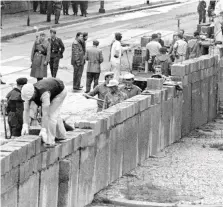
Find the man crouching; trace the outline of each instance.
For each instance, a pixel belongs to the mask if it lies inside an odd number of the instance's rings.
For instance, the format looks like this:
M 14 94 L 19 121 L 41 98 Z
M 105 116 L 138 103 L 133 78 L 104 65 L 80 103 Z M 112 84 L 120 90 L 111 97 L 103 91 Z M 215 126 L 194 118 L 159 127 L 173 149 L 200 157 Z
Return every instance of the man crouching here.
M 37 105 L 42 107 L 42 127 L 39 135 L 47 147 L 55 147 L 55 138 L 61 140 L 65 139 L 66 131 L 62 120 L 60 116 L 60 110 L 63 103 L 67 94 L 66 88 L 65 87 L 63 81 L 55 78 L 48 78 L 38 82 L 34 84 L 27 84 L 23 86 L 21 93 L 22 99 L 25 101 L 24 106 L 23 122 L 22 135 L 29 134 L 29 117 L 30 105 L 33 100 Z

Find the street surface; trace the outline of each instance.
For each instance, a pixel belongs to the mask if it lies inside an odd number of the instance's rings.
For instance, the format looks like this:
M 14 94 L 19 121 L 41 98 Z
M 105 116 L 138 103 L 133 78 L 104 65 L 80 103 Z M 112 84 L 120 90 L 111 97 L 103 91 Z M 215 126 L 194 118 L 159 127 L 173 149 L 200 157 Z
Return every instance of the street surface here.
M 109 51 L 109 46 L 114 37 L 114 32 L 121 32 L 123 35 L 123 41 L 129 43 L 133 48 L 140 43 L 140 37 L 154 33 L 161 32 L 164 40 L 166 41 L 171 40 L 173 33 L 177 31 L 177 16 L 181 18 L 180 27 L 184 29 L 186 33 L 191 34 L 195 31 L 198 23 L 197 7 L 198 1 L 190 1 L 172 6 L 168 6 L 140 11 L 132 13 L 128 13 L 121 15 L 116 15 L 109 17 L 102 18 L 60 28 L 57 29 L 57 36 L 61 38 L 65 45 L 65 50 L 64 57 L 60 62 L 60 67 L 57 77 L 64 81 L 67 87 L 69 92 L 62 110 L 63 117 L 70 117 L 71 113 L 73 115 L 69 121 L 69 122 L 83 118 L 88 113 L 96 111 L 96 101 L 87 99 L 84 98 L 81 93 L 72 93 L 72 86 L 73 70 L 70 64 L 71 56 L 71 45 L 78 31 L 89 33 L 89 38 L 87 42 L 87 47 L 92 46 L 92 40 L 97 39 L 100 41 L 99 47 L 102 48 L 105 61 L 102 65 L 102 73 L 100 77 L 100 81 L 103 81 L 104 77 L 103 75 L 105 71 L 109 70 L 110 66 L 108 61 Z M 1 72 L 3 76 L 3 80 L 6 81 L 7 85 L 1 85 L 1 98 L 5 96 L 10 89 L 8 84 L 15 83 L 15 80 L 19 77 L 27 77 L 29 81 L 34 83 L 36 80 L 30 77 L 30 54 L 35 38 L 35 33 L 12 39 L 1 43 Z M 128 69 L 129 65 L 125 53 L 123 59 L 123 71 Z M 86 80 L 86 71 L 83 72 L 82 85 L 85 86 Z M 130 60 L 130 66 L 132 61 L 132 52 L 128 52 L 128 57 Z M 50 71 L 48 68 L 48 73 L 50 78 Z M 1 126 L 0 131 L 2 132 L 3 126 Z M 49 30 L 45 32 L 49 35 Z

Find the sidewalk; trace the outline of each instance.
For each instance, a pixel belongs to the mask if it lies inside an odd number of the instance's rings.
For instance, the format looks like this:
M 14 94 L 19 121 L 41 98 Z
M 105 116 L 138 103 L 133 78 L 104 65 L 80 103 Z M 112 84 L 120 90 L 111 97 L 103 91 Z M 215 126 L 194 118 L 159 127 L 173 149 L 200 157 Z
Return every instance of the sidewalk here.
M 60 24 L 56 25 L 54 23 L 54 14 L 51 18 L 51 22 L 46 22 L 46 15 L 31 11 L 30 14 L 30 26 L 25 25 L 27 24 L 28 11 L 14 14 L 7 14 L 3 16 L 3 28 L 1 31 L 1 41 L 5 40 L 31 33 L 34 33 L 35 31 L 33 27 L 36 26 L 39 28 L 39 31 L 48 29 L 52 27 L 59 27 L 73 24 L 78 23 L 85 21 L 99 18 L 116 14 L 126 13 L 128 11 L 136 9 L 136 10 L 147 9 L 147 7 L 154 6 L 160 4 L 166 3 L 177 2 L 177 0 L 150 0 L 150 4 L 148 5 L 145 0 L 106 0 L 104 8 L 105 6 L 106 13 L 104 14 L 97 13 L 100 7 L 100 2 L 89 2 L 88 13 L 87 17 L 83 17 L 79 16 L 80 14 L 80 10 L 78 16 L 74 16 L 71 5 L 70 4 L 69 13 L 71 15 L 63 15 L 63 13 L 61 10 Z M 37 12 L 40 9 L 38 8 Z

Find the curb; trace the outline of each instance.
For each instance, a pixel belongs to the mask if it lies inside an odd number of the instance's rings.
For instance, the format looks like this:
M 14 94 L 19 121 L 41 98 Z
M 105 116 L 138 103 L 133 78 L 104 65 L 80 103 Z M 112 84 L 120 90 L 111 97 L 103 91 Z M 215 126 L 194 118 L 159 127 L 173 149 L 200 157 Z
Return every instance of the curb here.
M 110 200 L 112 199 L 107 199 L 107 201 L 111 204 L 122 206 L 131 207 L 208 207 L 222 207 L 222 205 L 205 205 L 197 204 L 199 205 L 186 204 L 168 203 L 158 203 L 154 202 L 138 201 L 134 200 L 120 199 L 116 199 Z
M 77 23 L 85 22 L 89 20 L 92 20 L 110 16 L 123 14 L 132 12 L 144 10 L 149 9 L 157 8 L 165 6 L 176 5 L 174 4 L 179 4 L 182 2 L 177 2 L 173 0 L 174 1 L 169 1 L 171 2 L 160 4 L 163 2 L 161 1 L 157 4 L 149 6 L 145 6 L 134 9 L 130 9 L 132 8 L 122 11 L 112 12 L 105 14 L 100 14 L 95 16 L 83 18 L 84 19 L 74 20 L 69 22 L 65 22 L 60 24 L 54 25 L 46 26 L 39 28 L 39 31 L 41 31 L 53 28 L 57 28 L 70 25 Z M 3 36 L 1 36 L 1 41 L 5 41 L 11 39 L 28 34 L 35 33 L 36 31 L 35 29 L 31 29 L 23 32 L 18 32 Z M 124 9 L 123 7 L 122 9 Z

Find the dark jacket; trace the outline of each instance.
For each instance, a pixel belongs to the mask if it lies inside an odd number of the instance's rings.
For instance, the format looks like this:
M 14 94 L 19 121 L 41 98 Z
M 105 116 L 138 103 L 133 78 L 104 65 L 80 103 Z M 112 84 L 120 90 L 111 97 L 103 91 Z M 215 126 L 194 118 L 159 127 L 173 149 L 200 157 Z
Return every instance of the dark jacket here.
M 61 59 L 63 57 L 63 53 L 65 49 L 64 45 L 61 39 L 57 37 L 56 36 L 55 40 L 52 40 L 52 38 L 50 39 L 51 47 L 51 57 L 58 57 L 58 55 Z
M 85 61 L 84 54 L 85 56 L 84 51 L 82 45 L 79 41 L 75 39 L 72 45 L 71 63 L 71 65 L 78 65 L 76 66 L 84 65 Z

